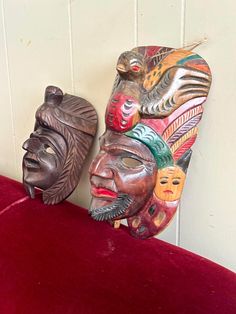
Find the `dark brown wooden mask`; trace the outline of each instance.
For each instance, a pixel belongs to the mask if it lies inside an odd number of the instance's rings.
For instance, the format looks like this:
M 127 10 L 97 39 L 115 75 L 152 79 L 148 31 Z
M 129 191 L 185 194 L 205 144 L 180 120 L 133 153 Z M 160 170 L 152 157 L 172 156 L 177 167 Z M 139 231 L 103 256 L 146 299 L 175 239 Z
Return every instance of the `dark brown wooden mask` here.
M 34 198 L 34 188 L 36 187 L 43 190 L 43 202 L 46 204 L 56 204 L 63 200 L 71 194 L 79 182 L 84 162 L 92 143 L 97 127 L 97 115 L 94 108 L 89 102 L 82 98 L 63 93 L 58 87 L 48 86 L 45 91 L 45 103 L 36 111 L 36 120 L 34 130 L 29 139 L 24 142 L 23 147 L 26 152 L 23 158 L 23 182 L 26 189 L 31 198 Z
M 117 63 L 117 75 L 105 114 L 106 132 L 101 138 L 100 151 L 90 168 L 92 203 L 91 201 L 90 214 L 96 220 L 109 220 L 114 221 L 126 217 L 131 234 L 139 238 L 146 238 L 159 233 L 168 225 L 175 213 L 181 196 L 192 151 L 191 147 L 196 139 L 198 129 L 197 126 L 202 117 L 203 109 L 202 105 L 208 94 L 211 82 L 211 74 L 208 65 L 200 56 L 193 52 L 181 49 L 174 49 L 166 47 L 149 46 L 135 48 L 131 51 L 121 54 Z

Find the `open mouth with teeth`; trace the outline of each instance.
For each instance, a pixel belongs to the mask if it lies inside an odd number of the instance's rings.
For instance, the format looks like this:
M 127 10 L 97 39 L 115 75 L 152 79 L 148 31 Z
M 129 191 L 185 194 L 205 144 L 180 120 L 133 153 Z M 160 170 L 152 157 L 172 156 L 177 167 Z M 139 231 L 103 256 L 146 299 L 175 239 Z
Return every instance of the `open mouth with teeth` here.
M 29 168 L 30 169 L 39 169 L 40 167 L 39 162 L 35 159 L 27 157 L 24 158 L 24 163 L 25 167 Z

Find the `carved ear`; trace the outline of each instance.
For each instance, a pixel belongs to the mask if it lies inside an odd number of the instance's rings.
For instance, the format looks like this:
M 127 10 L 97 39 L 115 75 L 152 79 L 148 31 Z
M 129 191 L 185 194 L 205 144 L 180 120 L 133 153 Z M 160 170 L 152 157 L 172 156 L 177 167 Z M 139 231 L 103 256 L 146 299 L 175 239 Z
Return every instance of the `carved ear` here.
M 192 150 L 190 149 L 188 150 L 177 160 L 176 164 L 186 173 L 189 165 L 192 153 Z
M 56 105 L 58 105 L 62 102 L 63 98 L 63 93 L 61 89 L 57 87 L 53 86 L 48 86 L 45 91 L 45 103 Z

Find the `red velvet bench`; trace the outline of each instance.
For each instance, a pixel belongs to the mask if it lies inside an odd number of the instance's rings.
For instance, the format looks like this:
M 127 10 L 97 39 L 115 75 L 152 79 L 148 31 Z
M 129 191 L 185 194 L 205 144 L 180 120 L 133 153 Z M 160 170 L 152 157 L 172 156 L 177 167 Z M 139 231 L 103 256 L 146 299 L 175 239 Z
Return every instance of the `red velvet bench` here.
M 177 247 L 156 239 L 138 240 L 130 236 L 124 226 L 117 230 L 112 229 L 107 223 L 95 222 L 88 215 L 87 211 L 79 207 L 66 202 L 53 206 L 45 206 L 38 195 L 34 201 L 27 197 L 22 184 L 7 178 L 0 176 L 0 314 L 89 314 L 126 313 L 145 314 L 149 313 L 188 314 L 224 314 L 236 314 L 236 274 L 208 260 Z

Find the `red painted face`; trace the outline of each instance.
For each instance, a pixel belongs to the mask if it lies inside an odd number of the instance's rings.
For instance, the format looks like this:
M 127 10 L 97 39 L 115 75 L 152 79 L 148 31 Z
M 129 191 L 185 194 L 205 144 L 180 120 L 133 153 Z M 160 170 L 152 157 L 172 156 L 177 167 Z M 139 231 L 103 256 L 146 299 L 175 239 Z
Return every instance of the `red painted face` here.
M 91 204 L 90 211 L 93 217 L 98 220 L 102 220 L 117 219 L 129 217 L 140 211 L 146 203 L 152 194 L 156 183 L 157 167 L 154 157 L 146 146 L 140 142 L 130 138 L 124 135 L 107 130 L 100 140 L 100 151 L 92 163 L 90 169 L 91 193 L 93 197 Z

